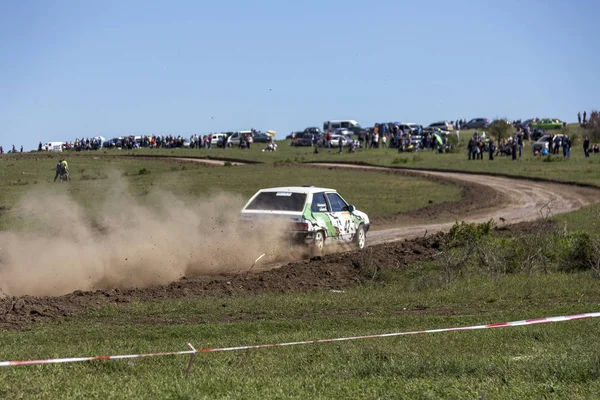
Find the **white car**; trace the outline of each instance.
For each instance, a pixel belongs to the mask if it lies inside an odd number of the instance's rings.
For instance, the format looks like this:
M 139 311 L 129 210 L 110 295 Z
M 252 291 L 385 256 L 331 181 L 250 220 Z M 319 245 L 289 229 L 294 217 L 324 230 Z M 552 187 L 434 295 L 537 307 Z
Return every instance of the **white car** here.
M 212 137 L 211 146 L 215 146 L 216 147 L 219 143 L 220 140 L 225 140 L 227 139 L 227 135 L 223 133 L 215 133 L 217 134 L 212 134 Z
M 334 130 L 332 134 L 335 135 L 349 136 L 353 133 L 349 130 L 345 128 L 338 128 Z
M 242 139 L 243 138 L 244 139 L 249 136 L 251 139 L 252 135 L 252 131 L 248 130 L 244 131 L 235 132 L 230 135 L 227 140 L 227 147 L 237 147 L 239 146 Z
M 398 125 L 399 129 L 403 131 L 403 132 L 407 132 L 411 134 L 415 133 L 419 128 L 423 128 L 419 125 L 411 122 L 412 123 L 406 123 L 400 124 Z
M 348 146 L 353 143 L 353 141 L 350 137 L 343 135 L 339 135 L 335 134 L 331 136 L 331 140 L 330 142 L 332 147 L 339 147 L 339 143 L 341 139 L 342 142 L 342 146 L 344 147 Z
M 363 249 L 366 244 L 366 235 L 370 227 L 369 218 L 365 213 L 357 210 L 340 196 L 336 190 L 311 186 L 287 187 L 270 188 L 259 190 L 248 202 L 241 211 L 241 221 L 260 223 L 284 230 L 295 243 L 310 245 L 316 252 L 320 252 L 324 246 L 332 244 L 352 244 L 359 249 Z

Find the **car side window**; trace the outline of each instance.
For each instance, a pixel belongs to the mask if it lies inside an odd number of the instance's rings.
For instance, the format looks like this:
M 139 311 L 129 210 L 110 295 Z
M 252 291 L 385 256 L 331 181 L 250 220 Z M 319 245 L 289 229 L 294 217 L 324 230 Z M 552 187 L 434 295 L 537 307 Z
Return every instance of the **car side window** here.
M 327 204 L 326 202 L 324 193 L 315 193 L 313 195 L 311 207 L 311 211 L 314 212 L 326 212 L 328 211 Z
M 331 209 L 332 212 L 340 212 L 347 211 L 347 205 L 344 201 L 338 194 L 334 193 L 328 193 L 327 196 Z

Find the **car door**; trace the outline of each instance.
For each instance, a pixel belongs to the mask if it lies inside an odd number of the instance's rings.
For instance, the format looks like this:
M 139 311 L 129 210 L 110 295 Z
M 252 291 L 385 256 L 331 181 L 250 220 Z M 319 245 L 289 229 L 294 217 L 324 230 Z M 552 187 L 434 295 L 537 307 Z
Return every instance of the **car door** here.
M 333 225 L 336 229 L 338 240 L 345 242 L 351 241 L 353 237 L 356 228 L 353 223 L 350 212 L 349 212 L 347 203 L 336 193 L 330 192 L 332 193 L 326 193 L 326 197 L 329 205 L 331 221 Z
M 306 218 L 326 233 L 326 243 L 332 239 L 337 237 L 337 229 L 334 225 L 330 210 L 328 201 L 326 200 L 325 193 L 321 192 L 312 194 L 311 209 L 310 216 L 305 215 Z
M 240 133 L 236 132 L 230 136 L 229 141 L 230 144 L 235 146 L 239 146 L 240 142 Z

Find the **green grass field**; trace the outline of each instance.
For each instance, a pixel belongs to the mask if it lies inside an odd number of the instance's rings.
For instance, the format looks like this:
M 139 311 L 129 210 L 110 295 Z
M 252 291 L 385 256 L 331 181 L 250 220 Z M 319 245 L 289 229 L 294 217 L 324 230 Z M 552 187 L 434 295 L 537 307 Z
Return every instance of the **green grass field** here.
M 424 335 L 197 355 L 190 378 L 185 378 L 187 356 L 44 366 L 0 368 L 0 398 L 167 398 L 172 399 L 227 398 L 261 399 L 268 398 L 472 398 L 497 399 L 546 398 L 597 398 L 600 388 L 600 321 L 595 319 L 545 325 Z M 269 343 L 472 325 L 540 317 L 600 311 L 600 286 L 591 273 L 484 276 L 465 276 L 447 283 L 432 265 L 416 263 L 405 270 L 388 271 L 381 280 L 335 292 L 289 293 L 152 301 L 107 306 L 47 324 L 34 324 L 23 330 L 0 330 L 0 360 L 186 350 L 188 341 L 199 348 Z M 308 183 L 335 187 L 349 200 L 375 217 L 459 198 L 460 193 L 455 187 L 389 174 L 272 165 L 274 161 L 355 160 L 376 164 L 423 168 L 482 169 L 598 184 L 597 157 L 587 161 L 576 150 L 569 161 L 543 162 L 528 156 L 516 163 L 504 159 L 467 162 L 465 154 L 432 154 L 400 155 L 390 150 L 376 150 L 348 155 L 323 152 L 314 156 L 309 149 L 294 149 L 282 146 L 276 154 L 232 149 L 211 151 L 210 156 L 256 159 L 270 164 L 235 167 L 208 167 L 143 159 L 135 160 L 93 158 L 68 155 L 73 181 L 63 184 L 53 184 L 55 157 L 3 157 L 0 169 L 0 230 L 23 226 L 14 215 L 21 196 L 66 193 L 89 210 L 110 196 L 112 186 L 124 183 L 135 198 L 143 203 L 151 190 L 159 188 L 187 199 L 202 199 L 222 191 L 246 197 L 261 187 Z M 598 206 L 559 216 L 559 225 L 600 234 Z M 206 155 L 202 150 L 145 150 L 134 154 Z M 581 174 L 588 167 L 594 171 Z
M 186 356 L 45 366 L 15 367 L 0 370 L 0 397 L 7 398 L 298 398 L 479 398 L 504 399 L 531 398 L 595 398 L 600 389 L 599 320 L 585 320 L 546 325 L 433 334 L 197 355 L 190 378 L 185 378 Z M 341 293 L 282 294 L 137 303 L 102 308 L 81 316 L 24 331 L 4 331 L 0 337 L 0 359 L 18 359 L 185 350 L 187 341 L 199 348 L 271 343 L 472 325 L 547 316 L 570 314 L 597 310 L 600 293 L 597 281 L 584 274 L 504 277 L 495 279 L 465 279 L 448 286 L 432 281 L 423 286 L 414 283 L 428 275 L 413 269 L 394 274 L 393 283 L 352 288 Z

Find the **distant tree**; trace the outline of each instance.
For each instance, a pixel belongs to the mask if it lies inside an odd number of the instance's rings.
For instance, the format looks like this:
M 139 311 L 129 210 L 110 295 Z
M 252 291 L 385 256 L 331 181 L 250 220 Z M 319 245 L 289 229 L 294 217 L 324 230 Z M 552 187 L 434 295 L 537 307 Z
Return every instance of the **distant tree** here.
M 591 140 L 596 141 L 600 140 L 600 113 L 595 110 L 590 113 L 590 117 L 585 126 L 585 134 L 589 136 Z
M 513 127 L 507 119 L 498 118 L 498 119 L 493 120 L 487 129 L 488 135 L 496 138 L 498 142 L 509 136 L 513 133 Z

